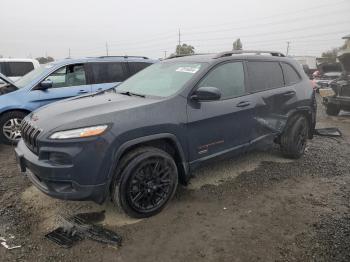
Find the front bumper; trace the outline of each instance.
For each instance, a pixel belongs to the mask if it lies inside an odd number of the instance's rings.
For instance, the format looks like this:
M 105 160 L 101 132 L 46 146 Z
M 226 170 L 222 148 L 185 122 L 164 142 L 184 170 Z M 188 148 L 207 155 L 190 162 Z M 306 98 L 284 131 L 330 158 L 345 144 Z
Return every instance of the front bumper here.
M 73 159 L 70 163 L 58 164 L 47 159 L 43 159 L 32 152 L 28 148 L 21 139 L 16 148 L 15 151 L 18 164 L 21 170 L 38 189 L 46 194 L 55 198 L 67 200 L 90 200 L 98 203 L 102 203 L 108 194 L 108 174 L 98 171 L 104 171 L 97 168 L 92 168 L 91 165 L 99 165 L 99 161 L 92 161 L 88 156 L 88 151 L 86 147 L 84 150 L 78 150 L 74 147 L 70 148 L 66 148 L 67 151 Z M 46 151 L 55 152 L 59 151 L 59 148 L 47 148 Z M 96 159 L 96 156 L 89 156 L 93 159 Z M 84 155 L 89 158 L 84 160 Z M 48 152 L 42 153 L 47 156 Z M 82 174 L 83 169 L 86 172 Z

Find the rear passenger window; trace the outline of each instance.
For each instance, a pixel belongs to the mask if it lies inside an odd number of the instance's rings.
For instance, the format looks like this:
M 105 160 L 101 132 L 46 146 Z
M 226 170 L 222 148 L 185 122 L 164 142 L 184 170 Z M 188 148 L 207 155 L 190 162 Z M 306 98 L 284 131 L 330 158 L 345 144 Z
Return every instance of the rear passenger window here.
M 138 72 L 151 65 L 151 63 L 137 62 L 129 62 L 129 66 L 131 71 L 131 74 L 136 74 Z
M 297 83 L 301 80 L 298 74 L 294 68 L 290 65 L 285 63 L 282 63 L 283 73 L 284 71 L 285 83 L 287 85 L 292 85 Z
M 208 73 L 208 75 L 200 82 L 199 87 L 214 87 L 218 88 L 221 92 L 221 98 L 224 99 L 240 96 L 245 94 L 245 87 L 243 62 L 235 62 L 233 63 L 226 63 L 217 67 Z
M 33 63 L 29 62 L 8 62 L 8 69 L 9 71 L 7 76 L 12 77 L 24 76 L 26 74 L 34 69 Z
M 92 63 L 90 64 L 91 66 L 93 81 L 94 84 L 106 83 L 121 82 L 127 79 L 127 75 L 125 71 L 125 64 L 120 62 L 104 62 L 102 63 Z
M 281 67 L 278 62 L 261 62 L 258 61 L 254 62 L 248 62 L 248 72 L 251 92 L 257 92 L 275 88 L 284 87 L 284 82 L 283 75 Z

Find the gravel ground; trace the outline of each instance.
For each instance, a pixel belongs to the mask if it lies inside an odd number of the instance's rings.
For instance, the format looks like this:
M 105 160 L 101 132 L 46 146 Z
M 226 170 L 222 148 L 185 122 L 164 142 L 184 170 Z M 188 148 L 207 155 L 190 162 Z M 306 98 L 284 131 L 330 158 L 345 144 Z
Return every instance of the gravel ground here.
M 343 113 L 337 117 L 324 116 L 323 108 L 319 106 L 318 127 L 338 126 L 343 133 L 343 138 L 316 137 L 310 142 L 304 157 L 295 161 L 286 160 L 280 156 L 276 147 L 263 152 L 253 152 L 236 159 L 228 160 L 212 164 L 197 171 L 189 187 L 180 187 L 175 198 L 162 213 L 152 218 L 141 220 L 134 220 L 116 212 L 110 203 L 101 206 L 87 202 L 68 202 L 52 199 L 39 192 L 18 172 L 12 148 L 0 145 L 0 236 L 22 247 L 14 250 L 8 250 L 0 246 L 0 261 L 350 261 L 350 185 L 350 114 Z M 124 237 L 123 247 L 117 248 L 86 240 L 69 249 L 63 249 L 47 241 L 43 236 L 58 225 L 57 215 L 63 212 L 70 213 L 106 210 L 106 218 L 101 224 L 119 233 Z

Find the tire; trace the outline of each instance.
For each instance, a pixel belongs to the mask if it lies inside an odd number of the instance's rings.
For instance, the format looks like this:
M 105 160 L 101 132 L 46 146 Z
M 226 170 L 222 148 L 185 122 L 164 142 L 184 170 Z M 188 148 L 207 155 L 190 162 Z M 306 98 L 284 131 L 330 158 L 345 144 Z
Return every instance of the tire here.
M 310 129 L 308 120 L 305 116 L 301 115 L 296 115 L 289 120 L 286 127 L 284 132 L 281 136 L 280 143 L 282 153 L 285 157 L 293 159 L 298 159 L 304 154 Z
M 25 112 L 19 111 L 11 111 L 3 114 L 0 118 L 0 142 L 5 144 L 12 145 L 16 145 L 20 138 L 20 129 L 22 120 L 24 119 L 27 114 Z
M 326 113 L 331 116 L 337 116 L 339 114 L 340 110 L 340 108 L 338 106 L 330 104 L 326 105 Z
M 127 154 L 120 162 L 117 168 L 112 186 L 112 200 L 114 204 L 128 215 L 135 218 L 145 218 L 155 215 L 161 211 L 172 198 L 175 194 L 178 183 L 178 172 L 176 164 L 173 158 L 165 151 L 152 147 L 143 147 Z

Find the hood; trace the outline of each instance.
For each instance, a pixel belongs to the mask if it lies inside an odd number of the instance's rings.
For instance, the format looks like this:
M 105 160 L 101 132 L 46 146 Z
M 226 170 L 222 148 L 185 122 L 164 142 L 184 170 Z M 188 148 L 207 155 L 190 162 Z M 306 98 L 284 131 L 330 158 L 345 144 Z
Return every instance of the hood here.
M 15 86 L 16 87 L 17 87 L 16 85 L 12 80 L 1 73 L 0 74 L 0 81 L 1 79 L 4 83 Z
M 344 71 L 348 74 L 350 73 L 350 52 L 346 52 L 348 53 L 345 53 L 338 57 L 339 61 L 340 61 Z
M 0 85 L 0 95 L 2 95 L 18 90 L 14 82 L 7 77 L 0 73 L 0 80 L 5 83 L 1 84 Z
M 340 63 L 323 63 L 318 65 L 318 68 L 321 74 L 323 74 L 331 72 L 342 72 L 342 67 Z
M 45 131 L 50 131 L 57 128 L 58 129 L 64 130 L 88 126 L 115 122 L 115 118 L 120 112 L 143 108 L 147 105 L 159 102 L 159 99 L 142 98 L 142 97 L 122 95 L 114 92 L 105 93 L 96 95 L 87 95 L 57 102 L 41 108 L 33 113 L 29 115 L 30 120 L 37 126 Z M 55 118 L 55 122 L 51 120 Z

